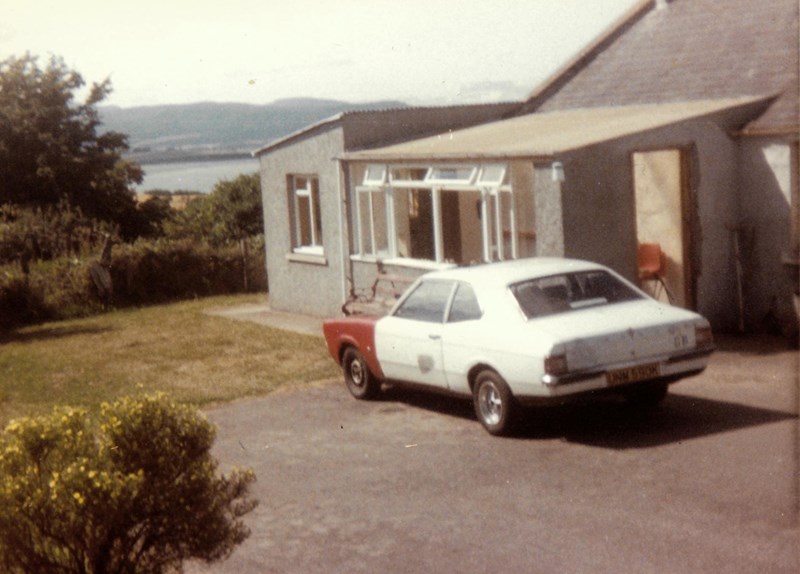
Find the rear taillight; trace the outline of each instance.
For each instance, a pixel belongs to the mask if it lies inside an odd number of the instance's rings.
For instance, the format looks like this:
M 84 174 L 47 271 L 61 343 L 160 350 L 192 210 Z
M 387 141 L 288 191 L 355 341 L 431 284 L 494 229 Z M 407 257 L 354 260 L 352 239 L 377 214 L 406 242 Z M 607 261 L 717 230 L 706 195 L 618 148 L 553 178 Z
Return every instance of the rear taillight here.
M 544 370 L 546 375 L 556 376 L 565 375 L 568 371 L 567 359 L 565 354 L 559 354 L 557 355 L 552 355 L 545 358 L 544 363 Z
M 696 325 L 695 330 L 695 346 L 698 348 L 711 347 L 714 343 L 713 331 L 709 325 Z

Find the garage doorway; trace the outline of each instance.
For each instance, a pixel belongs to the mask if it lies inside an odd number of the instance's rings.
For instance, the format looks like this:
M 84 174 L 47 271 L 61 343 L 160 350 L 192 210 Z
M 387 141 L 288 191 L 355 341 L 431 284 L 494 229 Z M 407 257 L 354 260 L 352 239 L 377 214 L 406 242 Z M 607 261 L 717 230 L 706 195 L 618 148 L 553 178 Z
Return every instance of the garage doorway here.
M 662 254 L 659 280 L 650 279 L 642 281 L 642 287 L 658 298 L 678 306 L 691 309 L 695 307 L 693 283 L 691 223 L 693 219 L 686 154 L 681 149 L 668 149 L 656 151 L 638 152 L 632 154 L 637 238 L 638 244 L 658 244 Z

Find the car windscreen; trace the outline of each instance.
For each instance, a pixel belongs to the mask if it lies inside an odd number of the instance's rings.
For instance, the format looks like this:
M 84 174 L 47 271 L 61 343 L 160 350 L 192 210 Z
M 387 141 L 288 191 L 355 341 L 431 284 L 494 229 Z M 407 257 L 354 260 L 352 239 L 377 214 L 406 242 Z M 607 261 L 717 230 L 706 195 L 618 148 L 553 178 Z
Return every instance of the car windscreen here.
M 643 298 L 641 294 L 608 272 L 601 270 L 588 271 L 556 275 L 527 280 L 511 285 L 510 289 L 524 314 L 529 319 L 567 312 L 588 307 L 613 304 Z

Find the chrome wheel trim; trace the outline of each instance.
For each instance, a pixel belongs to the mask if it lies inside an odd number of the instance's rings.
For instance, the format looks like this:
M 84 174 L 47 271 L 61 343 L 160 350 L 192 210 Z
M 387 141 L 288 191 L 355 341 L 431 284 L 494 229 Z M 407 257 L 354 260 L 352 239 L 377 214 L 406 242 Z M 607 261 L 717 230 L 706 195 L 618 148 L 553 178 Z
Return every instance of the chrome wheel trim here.
M 478 397 L 478 402 L 481 416 L 484 422 L 489 425 L 495 425 L 499 423 L 502 418 L 503 412 L 503 402 L 498 389 L 494 383 L 490 382 L 486 382 L 480 386 Z
M 365 384 L 365 379 L 364 368 L 361 362 L 358 358 L 354 358 L 350 363 L 349 371 L 352 384 L 359 387 Z

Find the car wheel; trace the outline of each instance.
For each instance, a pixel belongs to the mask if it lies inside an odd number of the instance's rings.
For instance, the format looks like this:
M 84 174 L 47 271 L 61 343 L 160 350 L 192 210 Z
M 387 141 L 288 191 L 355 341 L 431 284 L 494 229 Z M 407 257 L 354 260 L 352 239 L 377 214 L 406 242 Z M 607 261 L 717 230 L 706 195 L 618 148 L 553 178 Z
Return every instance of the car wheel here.
M 502 435 L 510 432 L 516 411 L 514 398 L 507 384 L 496 372 L 487 370 L 480 373 L 477 378 L 474 386 L 473 399 L 476 416 L 487 431 L 493 435 Z
M 380 384 L 371 373 L 363 356 L 357 349 L 350 347 L 345 351 L 342 361 L 345 383 L 350 393 L 357 399 L 369 399 L 374 397 L 379 390 Z
M 668 392 L 668 384 L 661 382 L 636 387 L 630 390 L 626 391 L 625 396 L 626 400 L 633 406 L 645 408 L 652 408 L 658 406 L 665 398 Z

